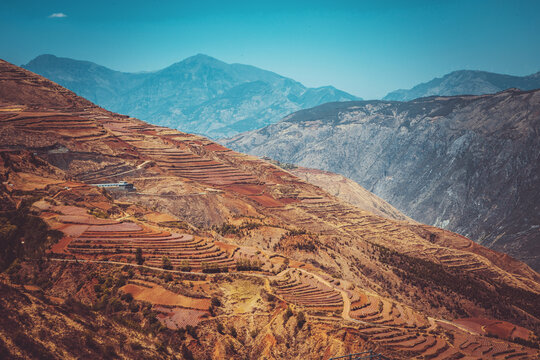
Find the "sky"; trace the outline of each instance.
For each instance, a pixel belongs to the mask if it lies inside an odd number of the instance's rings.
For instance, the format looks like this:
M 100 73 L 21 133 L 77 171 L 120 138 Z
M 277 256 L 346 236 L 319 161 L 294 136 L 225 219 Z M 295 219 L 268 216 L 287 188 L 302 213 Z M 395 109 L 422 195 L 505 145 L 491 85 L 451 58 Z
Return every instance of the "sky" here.
M 470 69 L 518 75 L 526 75 L 540 71 L 540 1 L 459 0 L 440 0 L 304 1 L 225 1 L 141 1 L 137 0 L 123 1 L 35 1 L 1 0 L 0 5 L 0 58 L 21 66 L 43 53 L 94 62 L 116 70 L 131 72 L 158 70 L 195 54 L 203 53 L 227 62 L 253 65 L 294 79 L 310 87 L 330 85 L 366 99 L 376 99 L 397 88 L 408 88 L 455 70 Z

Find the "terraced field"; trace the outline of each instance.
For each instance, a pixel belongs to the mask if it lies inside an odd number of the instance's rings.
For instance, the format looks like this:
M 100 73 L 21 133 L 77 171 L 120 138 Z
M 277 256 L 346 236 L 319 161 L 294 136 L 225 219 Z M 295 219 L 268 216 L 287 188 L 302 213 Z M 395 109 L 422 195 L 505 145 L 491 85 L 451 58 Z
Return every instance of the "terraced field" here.
M 275 282 L 276 294 L 284 299 L 288 302 L 311 309 L 330 311 L 341 311 L 343 307 L 343 300 L 341 294 L 334 289 L 325 285 L 313 277 L 305 274 L 297 270 L 293 270 L 288 272 L 282 277 Z
M 113 256 L 117 258 L 126 258 L 134 255 L 137 249 L 141 249 L 146 265 L 161 267 L 163 256 L 167 256 L 174 268 L 188 266 L 195 270 L 201 270 L 205 264 L 229 268 L 235 265 L 234 259 L 214 244 L 206 239 L 187 234 L 172 233 L 165 231 L 158 231 L 130 222 L 118 222 L 107 219 L 97 219 L 85 213 L 83 208 L 69 207 L 53 207 L 52 210 L 62 212 L 62 214 L 56 218 L 59 223 L 56 227 L 67 235 L 66 241 L 61 241 L 65 248 L 55 248 L 56 252 L 98 257 Z
M 423 316 L 409 307 L 377 296 L 356 291 L 351 298 L 351 308 L 350 317 L 359 320 L 376 324 L 398 326 L 409 328 L 424 329 L 429 326 L 428 320 Z
M 507 341 L 484 337 L 451 320 L 461 310 L 471 316 L 507 316 L 508 323 L 537 326 L 537 312 L 532 305 L 538 292 L 538 275 L 523 265 L 474 244 L 469 240 L 433 227 L 382 218 L 347 203 L 263 160 L 235 152 L 201 137 L 151 125 L 98 108 L 55 85 L 17 70 L 0 72 L 0 127 L 2 189 L 10 196 L 1 197 L 19 207 L 24 201 L 45 198 L 35 210 L 53 229 L 62 231 L 65 236 L 50 249 L 50 263 L 122 268 L 151 274 L 156 279 L 162 279 L 161 288 L 130 283 L 127 289 L 137 301 L 150 301 L 159 307 L 159 320 L 172 328 L 199 324 L 202 318 L 210 318 L 208 323 L 229 319 L 218 311 L 211 316 L 205 306 L 192 306 L 198 302 L 170 294 L 180 278 L 196 277 L 223 289 L 222 281 L 230 284 L 242 277 L 252 282 L 253 293 L 249 301 L 233 303 L 246 292 L 234 287 L 226 297 L 218 291 L 210 295 L 229 302 L 224 308 L 239 308 L 246 319 L 268 310 L 274 320 L 282 317 L 288 306 L 296 317 L 303 310 L 310 325 L 296 332 L 301 336 L 307 336 L 306 330 L 322 324 L 335 335 L 325 351 L 330 355 L 335 349 L 357 344 L 375 346 L 394 358 L 455 359 L 538 359 L 538 351 Z M 459 281 L 476 280 L 469 289 L 478 289 L 489 298 L 499 296 L 493 289 L 514 289 L 518 295 L 508 301 L 481 303 L 475 294 L 441 282 L 429 271 L 416 272 L 414 267 L 427 264 Z M 252 271 L 248 264 L 246 271 L 216 275 L 161 272 L 163 256 L 168 257 L 175 271 L 187 266 L 194 272 L 202 271 L 206 264 L 233 269 L 238 258 L 257 262 L 279 256 L 282 260 Z M 263 338 L 269 347 L 279 347 L 286 330 L 252 336 L 250 330 L 262 330 L 245 322 L 238 339 Z M 108 193 L 87 184 L 123 180 L 135 183 L 138 191 L 128 194 Z M 295 243 L 285 248 L 273 247 L 295 230 L 314 240 L 311 247 Z M 529 332 L 500 323 L 489 328 L 493 334 L 522 334 L 522 340 Z M 179 231 L 146 218 L 149 213 L 171 215 Z M 260 221 L 263 226 L 246 229 L 240 227 L 241 218 Z M 227 224 L 234 233 L 221 235 L 210 229 Z M 12 153 L 27 151 L 26 159 L 13 164 Z M 144 261 L 142 267 L 135 262 L 135 253 L 140 247 Z M 24 186 L 42 182 L 39 192 Z M 30 87 L 19 91 L 10 81 Z M 53 94 L 52 100 L 43 94 L 43 90 Z M 280 321 L 273 321 L 270 327 L 279 326 Z M 8 65 L 0 61 L 0 70 Z

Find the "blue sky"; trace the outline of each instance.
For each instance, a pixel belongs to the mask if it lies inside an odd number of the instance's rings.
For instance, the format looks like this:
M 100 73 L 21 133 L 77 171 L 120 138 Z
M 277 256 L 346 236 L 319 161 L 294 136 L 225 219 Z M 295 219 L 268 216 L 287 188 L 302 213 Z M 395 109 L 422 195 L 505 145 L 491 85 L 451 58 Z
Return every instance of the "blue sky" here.
M 43 53 L 92 61 L 116 70 L 127 71 L 157 70 L 197 53 L 203 53 L 225 61 L 254 65 L 292 78 L 310 86 L 331 85 L 367 99 L 379 98 L 398 88 L 407 88 L 457 69 L 475 69 L 519 75 L 524 75 L 540 71 L 540 1 L 469 0 L 465 1 L 412 0 L 404 1 L 316 1 L 136 1 L 22 1 L 3 0 L 0 4 L 0 58 L 20 65 Z

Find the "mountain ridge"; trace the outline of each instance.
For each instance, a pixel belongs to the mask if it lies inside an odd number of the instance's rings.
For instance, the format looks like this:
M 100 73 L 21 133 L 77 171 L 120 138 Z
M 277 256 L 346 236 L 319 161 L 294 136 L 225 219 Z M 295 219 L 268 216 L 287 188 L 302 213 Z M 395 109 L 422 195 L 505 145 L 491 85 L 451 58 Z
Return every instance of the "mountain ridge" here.
M 525 76 L 518 76 L 495 73 L 478 70 L 457 70 L 440 77 L 435 78 L 427 82 L 416 85 L 410 89 L 400 89 L 390 92 L 382 100 L 403 101 L 407 101 L 419 98 L 433 96 L 481 95 L 486 94 L 492 94 L 512 88 L 517 88 L 523 90 L 530 90 L 540 88 L 540 71 L 536 73 Z
M 263 126 L 276 121 L 291 112 L 330 101 L 354 100 L 356 97 L 330 86 L 315 88 L 307 88 L 298 82 L 275 73 L 249 65 L 237 64 L 229 64 L 204 54 L 198 54 L 156 71 L 137 73 L 129 73 L 113 70 L 91 62 L 57 57 L 53 55 L 42 55 L 35 58 L 23 67 L 50 79 L 105 108 L 152 121 L 156 124 L 180 129 L 213 137 L 223 137 Z M 245 95 L 237 91 L 241 86 L 248 87 L 251 91 Z M 266 83 L 264 87 L 248 86 L 248 84 L 259 81 Z

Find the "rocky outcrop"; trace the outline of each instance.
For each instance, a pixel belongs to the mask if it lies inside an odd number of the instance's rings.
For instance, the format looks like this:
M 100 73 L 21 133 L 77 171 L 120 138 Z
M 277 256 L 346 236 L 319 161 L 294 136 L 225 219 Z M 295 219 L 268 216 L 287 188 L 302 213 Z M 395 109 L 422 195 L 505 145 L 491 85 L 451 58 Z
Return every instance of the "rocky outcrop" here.
M 436 78 L 428 82 L 417 85 L 408 90 L 402 89 L 391 92 L 382 99 L 384 100 L 407 101 L 423 97 L 438 95 L 438 96 L 473 95 L 491 94 L 512 88 L 518 88 L 522 90 L 530 90 L 540 88 L 540 72 L 522 77 L 481 71 L 461 70 L 452 72 L 440 78 Z
M 41 55 L 23 67 L 43 76 L 110 110 L 131 115 L 155 124 L 219 138 L 258 128 L 277 121 L 289 113 L 331 101 L 342 101 L 357 100 L 357 97 L 331 87 L 307 88 L 298 82 L 280 75 L 251 66 L 238 64 L 228 64 L 206 55 L 196 55 L 156 72 L 136 73 L 123 73 L 89 62 L 57 57 L 52 55 Z
M 237 150 L 296 164 L 336 172 L 349 177 L 387 201 L 413 219 L 455 231 L 489 247 L 505 252 L 525 261 L 536 269 L 540 269 L 540 211 L 538 186 L 540 182 L 540 91 L 527 91 L 509 90 L 493 95 L 425 98 L 404 103 L 380 101 L 333 103 L 294 113 L 276 124 L 229 139 L 223 143 Z

